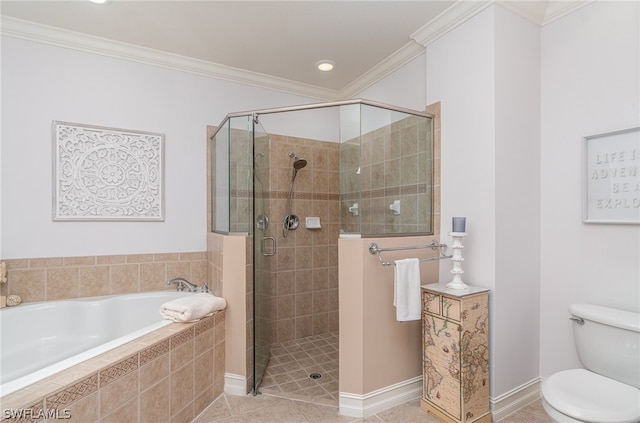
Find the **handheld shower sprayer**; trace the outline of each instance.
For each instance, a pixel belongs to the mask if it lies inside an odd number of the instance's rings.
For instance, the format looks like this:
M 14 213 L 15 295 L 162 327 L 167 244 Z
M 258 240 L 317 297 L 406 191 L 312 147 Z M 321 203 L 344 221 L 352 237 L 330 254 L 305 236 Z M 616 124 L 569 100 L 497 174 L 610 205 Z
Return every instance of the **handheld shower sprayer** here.
M 292 163 L 293 169 L 292 176 L 288 198 L 287 210 L 287 214 L 284 219 L 283 226 L 283 236 L 287 238 L 288 231 L 293 230 L 297 228 L 299 224 L 299 219 L 297 215 L 292 214 L 292 199 L 294 182 L 298 171 L 303 168 L 307 165 L 307 160 L 303 158 L 296 156 L 294 152 L 288 152 L 289 157 L 294 159 L 293 164 Z

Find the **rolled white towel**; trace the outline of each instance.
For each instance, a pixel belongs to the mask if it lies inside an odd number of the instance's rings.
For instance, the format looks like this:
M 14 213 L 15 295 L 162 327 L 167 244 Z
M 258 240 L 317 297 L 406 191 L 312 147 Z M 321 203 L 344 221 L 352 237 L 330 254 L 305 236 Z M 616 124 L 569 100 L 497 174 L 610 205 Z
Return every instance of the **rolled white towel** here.
M 168 302 L 161 305 L 160 312 L 164 319 L 171 320 L 175 322 L 193 322 L 205 317 L 210 316 L 216 311 L 226 309 L 226 302 L 224 298 L 215 296 L 209 293 L 197 293 L 199 294 L 188 295 Z

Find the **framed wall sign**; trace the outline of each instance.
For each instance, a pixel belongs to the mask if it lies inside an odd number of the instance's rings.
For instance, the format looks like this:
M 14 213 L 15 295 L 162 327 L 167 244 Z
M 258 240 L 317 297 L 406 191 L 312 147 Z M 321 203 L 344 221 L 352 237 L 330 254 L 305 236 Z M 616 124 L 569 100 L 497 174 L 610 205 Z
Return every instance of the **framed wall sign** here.
M 53 220 L 138 220 L 163 221 L 163 161 L 164 139 L 163 134 L 108 128 L 57 121 L 53 121 Z
M 640 127 L 585 137 L 583 141 L 583 222 L 588 223 L 640 224 Z

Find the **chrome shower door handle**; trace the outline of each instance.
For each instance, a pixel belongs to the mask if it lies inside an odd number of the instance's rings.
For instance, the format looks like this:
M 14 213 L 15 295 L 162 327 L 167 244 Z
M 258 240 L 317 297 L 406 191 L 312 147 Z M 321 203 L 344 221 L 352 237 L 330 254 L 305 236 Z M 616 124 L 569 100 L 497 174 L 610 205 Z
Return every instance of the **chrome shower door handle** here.
M 274 237 L 263 237 L 261 241 L 261 252 L 263 256 L 274 256 L 276 253 L 276 241 Z

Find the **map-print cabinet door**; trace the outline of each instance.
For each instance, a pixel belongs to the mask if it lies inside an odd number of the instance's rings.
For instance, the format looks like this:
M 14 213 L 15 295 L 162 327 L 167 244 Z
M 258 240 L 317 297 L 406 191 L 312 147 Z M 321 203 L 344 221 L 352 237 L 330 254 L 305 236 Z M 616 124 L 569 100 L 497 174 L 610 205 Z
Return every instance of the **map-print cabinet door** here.
M 460 345 L 461 327 L 452 321 L 431 315 L 425 315 L 424 324 L 424 395 L 426 399 L 456 418 L 461 419 L 462 405 L 460 367 Z

